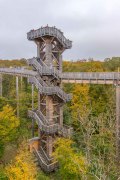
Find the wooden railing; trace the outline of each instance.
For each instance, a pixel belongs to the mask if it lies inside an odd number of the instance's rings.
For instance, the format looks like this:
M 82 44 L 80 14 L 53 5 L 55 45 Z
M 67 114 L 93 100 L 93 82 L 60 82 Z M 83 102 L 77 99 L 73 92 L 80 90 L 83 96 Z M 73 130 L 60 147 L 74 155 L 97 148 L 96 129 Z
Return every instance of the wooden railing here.
M 37 158 L 41 168 L 46 172 L 51 172 L 58 168 L 58 162 L 56 161 L 52 163 L 48 164 L 44 161 L 44 157 L 43 159 L 41 152 L 40 154 L 39 151 L 38 151 L 34 148 L 33 147 L 34 151 L 34 155 L 35 154 Z
M 18 68 L 0 68 L 0 74 L 3 74 L 14 75 L 26 77 L 36 76 L 38 74 L 34 71 L 26 69 L 22 69 L 21 67 Z
M 72 96 L 71 94 L 66 94 L 60 87 L 56 86 L 50 86 L 52 87 L 46 86 L 42 86 L 37 78 L 37 76 L 35 77 L 30 77 L 29 80 L 30 83 L 33 83 L 40 92 L 42 94 L 50 95 L 55 94 L 59 96 L 62 100 L 66 102 L 71 100 Z
M 31 31 L 27 33 L 27 36 L 28 40 L 33 40 L 39 37 L 41 37 L 47 35 L 56 37 L 63 46 L 64 48 L 68 49 L 72 47 L 72 41 L 69 41 L 71 40 L 65 38 L 63 34 L 63 32 L 62 32 L 58 29 L 54 27 L 45 27 L 35 30 L 31 30 Z
M 98 79 L 99 80 L 120 80 L 120 73 L 116 72 L 66 72 L 62 73 L 61 77 L 63 78 L 61 79 L 76 80 L 90 80 L 88 79 L 94 80 Z
M 38 58 L 37 58 L 33 57 L 35 58 L 29 59 L 27 61 L 28 64 L 33 66 L 38 72 L 40 75 L 52 75 L 56 78 L 58 79 L 62 76 L 61 75 L 60 71 L 53 67 L 49 68 L 51 67 L 49 67 L 45 64 Z
M 63 126 L 61 126 L 57 123 L 50 125 L 48 121 L 44 115 L 43 116 L 42 112 L 37 110 L 37 111 L 28 110 L 28 116 L 36 120 L 36 121 L 38 125 L 41 130 L 42 131 L 46 132 L 48 134 L 53 134 L 57 133 L 61 135 L 66 138 L 70 138 L 71 137 L 73 132 L 73 128 L 70 127 L 65 125 Z
M 42 131 L 47 133 L 48 134 L 54 134 L 58 132 L 59 125 L 56 123 L 57 124 L 48 125 L 44 124 L 44 121 L 41 117 L 43 116 L 39 117 L 39 116 L 36 112 L 29 110 L 28 111 L 28 116 L 36 120 L 36 121 L 38 125 L 41 130 Z
M 53 157 L 51 158 L 48 157 L 46 153 L 43 149 L 41 145 L 40 149 L 41 155 L 42 153 L 44 157 L 48 163 L 52 163 L 54 159 Z

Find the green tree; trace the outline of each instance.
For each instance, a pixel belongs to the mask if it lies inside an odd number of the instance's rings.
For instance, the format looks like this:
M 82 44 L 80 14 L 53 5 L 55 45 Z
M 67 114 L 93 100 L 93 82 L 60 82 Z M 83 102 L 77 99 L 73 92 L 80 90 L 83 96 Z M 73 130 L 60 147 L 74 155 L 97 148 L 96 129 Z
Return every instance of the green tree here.
M 53 154 L 56 160 L 58 160 L 59 164 L 59 178 L 65 180 L 72 179 L 70 180 L 77 179 L 75 180 L 82 178 L 80 177 L 84 177 L 87 172 L 87 163 L 85 157 L 81 154 L 76 152 L 74 147 L 72 147 L 74 143 L 73 142 L 73 141 L 69 139 L 60 138 L 59 137 L 55 143 L 55 152 Z
M 19 119 L 15 116 L 15 112 L 11 106 L 7 105 L 5 106 L 4 106 L 2 111 L 0 113 L 0 155 L 2 155 L 4 149 L 4 145 L 8 142 L 9 142 L 15 139 L 15 136 L 17 132 L 17 129 L 19 125 Z

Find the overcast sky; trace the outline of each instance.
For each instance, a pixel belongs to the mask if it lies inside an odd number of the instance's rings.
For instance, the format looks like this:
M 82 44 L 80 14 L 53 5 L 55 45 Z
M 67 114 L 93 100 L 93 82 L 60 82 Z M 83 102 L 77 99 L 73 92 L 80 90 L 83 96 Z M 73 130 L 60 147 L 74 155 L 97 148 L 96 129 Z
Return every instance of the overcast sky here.
M 4 59 L 27 58 L 31 57 L 36 56 L 36 46 L 33 42 L 29 42 L 26 37 L 26 34 L 29 30 L 34 29 L 47 25 L 51 26 L 55 26 L 63 31 L 66 37 L 73 41 L 73 45 L 72 49 L 66 51 L 63 55 L 64 59 L 74 60 L 76 59 L 87 58 L 92 57 L 96 59 L 102 60 L 107 57 L 120 56 L 120 0 L 0 0 L 0 58 Z

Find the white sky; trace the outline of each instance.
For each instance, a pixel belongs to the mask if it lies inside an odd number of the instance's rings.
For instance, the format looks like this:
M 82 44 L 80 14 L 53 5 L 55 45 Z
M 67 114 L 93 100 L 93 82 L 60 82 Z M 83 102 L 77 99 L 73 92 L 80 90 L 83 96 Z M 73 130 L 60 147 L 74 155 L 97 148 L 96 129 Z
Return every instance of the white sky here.
M 55 26 L 63 31 L 66 37 L 73 41 L 73 46 L 71 50 L 67 50 L 64 54 L 64 59 L 78 59 L 92 57 L 97 59 L 102 60 L 107 57 L 120 56 L 120 0 L 0 0 L 0 59 L 28 58 L 36 56 L 36 47 L 34 43 L 27 41 L 26 34 L 29 30 L 34 29 L 47 25 L 51 26 Z

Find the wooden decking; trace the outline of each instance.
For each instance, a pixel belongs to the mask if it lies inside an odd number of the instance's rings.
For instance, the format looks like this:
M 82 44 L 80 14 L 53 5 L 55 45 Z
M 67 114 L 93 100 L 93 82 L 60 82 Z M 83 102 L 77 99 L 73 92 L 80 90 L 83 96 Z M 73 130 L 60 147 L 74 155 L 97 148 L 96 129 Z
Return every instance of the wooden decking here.
M 90 84 L 120 84 L 120 73 L 116 72 L 65 72 L 61 74 L 60 77 L 61 78 L 63 83 L 73 83 Z M 29 77 L 33 77 L 37 75 L 37 72 L 32 70 L 25 69 L 19 68 L 0 68 L 0 74 L 5 74 L 18 76 Z

